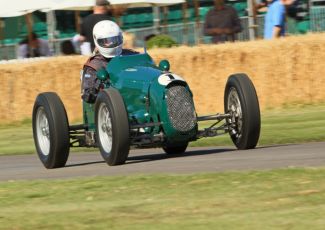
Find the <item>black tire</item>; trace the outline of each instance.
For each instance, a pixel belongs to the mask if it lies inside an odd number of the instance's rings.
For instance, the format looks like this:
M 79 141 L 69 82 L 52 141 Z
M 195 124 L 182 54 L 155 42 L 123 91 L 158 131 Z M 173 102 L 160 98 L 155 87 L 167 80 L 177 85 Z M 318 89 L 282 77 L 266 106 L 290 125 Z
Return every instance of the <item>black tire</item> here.
M 176 144 L 172 145 L 171 144 L 169 145 L 163 146 L 163 149 L 167 155 L 181 154 L 185 152 L 187 148 L 188 144 L 187 142 L 185 143 L 183 143 L 175 145 Z
M 97 142 L 99 146 L 102 157 L 104 158 L 108 165 L 112 166 L 117 165 L 124 164 L 128 156 L 130 147 L 130 140 L 128 116 L 123 100 L 120 94 L 117 90 L 113 88 L 108 89 L 100 92 L 96 100 L 95 107 L 95 116 L 96 132 Z M 104 117 L 107 112 L 110 119 L 104 121 Z
M 34 141 L 39 158 L 45 167 L 49 169 L 55 168 L 64 167 L 67 161 L 69 154 L 70 145 L 69 132 L 69 125 L 67 116 L 66 111 L 62 102 L 57 94 L 52 92 L 46 92 L 38 95 L 34 103 L 32 119 L 33 133 Z
M 232 115 L 232 119 L 227 119 L 228 124 L 232 123 L 234 125 L 230 131 L 230 135 L 233 142 L 238 149 L 250 149 L 255 148 L 258 142 L 260 134 L 260 128 L 261 124 L 259 104 L 257 96 L 256 91 L 253 84 L 246 74 L 234 74 L 229 77 L 226 85 L 224 99 L 224 103 L 225 113 L 229 113 Z M 238 109 L 230 109 L 232 103 L 235 108 L 240 108 L 240 112 Z M 234 106 L 239 99 L 238 106 Z M 237 113 L 238 117 L 235 117 Z

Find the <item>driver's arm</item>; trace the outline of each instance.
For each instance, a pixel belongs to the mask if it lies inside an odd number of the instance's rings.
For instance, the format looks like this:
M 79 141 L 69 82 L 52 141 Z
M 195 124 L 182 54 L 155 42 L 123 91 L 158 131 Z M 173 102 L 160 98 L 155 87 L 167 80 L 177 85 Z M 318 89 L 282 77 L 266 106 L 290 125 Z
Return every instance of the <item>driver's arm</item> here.
M 84 101 L 88 103 L 94 103 L 96 100 L 97 95 L 99 91 L 100 83 L 99 79 L 97 77 L 96 72 L 93 68 L 87 67 L 85 67 L 82 78 L 82 96 L 81 96 Z

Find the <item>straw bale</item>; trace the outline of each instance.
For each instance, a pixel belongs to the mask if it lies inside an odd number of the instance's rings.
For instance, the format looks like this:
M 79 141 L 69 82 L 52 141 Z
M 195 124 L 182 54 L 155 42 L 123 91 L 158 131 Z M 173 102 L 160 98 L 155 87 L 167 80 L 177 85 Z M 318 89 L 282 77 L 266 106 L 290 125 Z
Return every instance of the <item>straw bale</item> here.
M 172 71 L 181 76 L 187 81 L 194 95 L 196 109 L 199 114 L 209 114 L 215 112 L 223 112 L 223 103 L 224 89 L 228 76 L 235 73 L 247 73 L 252 80 L 256 88 L 260 103 L 261 109 L 299 103 L 316 103 L 325 101 L 325 69 L 323 63 L 325 59 L 325 34 L 312 34 L 306 36 L 290 37 L 273 41 L 266 41 L 262 40 L 251 42 L 241 42 L 218 45 L 202 45 L 194 47 L 187 47 L 183 46 L 170 49 L 157 49 L 149 50 L 150 54 L 157 63 L 164 58 L 170 61 Z M 57 92 L 64 103 L 70 120 L 81 120 L 80 77 L 80 70 L 87 57 L 83 56 L 68 56 L 4 64 L 0 64 L 0 93 L 2 97 L 0 101 L 0 122 L 5 122 L 30 118 L 34 101 L 38 93 L 49 91 Z
M 0 117 L 0 122 L 13 121 L 31 117 L 34 102 L 37 95 L 42 92 L 56 92 L 60 97 L 64 103 L 69 117 L 72 120 L 80 119 L 81 111 L 80 86 L 80 69 L 87 58 L 82 56 L 72 56 L 70 57 L 63 57 L 49 58 L 42 60 L 19 62 L 12 64 L 0 65 L 1 77 L 3 84 L 0 85 L 0 91 L 3 97 L 0 103 L 0 108 L 1 112 Z
M 131 49 L 134 48 L 134 35 L 130 33 L 126 32 L 124 32 L 123 35 L 123 47 L 127 49 Z

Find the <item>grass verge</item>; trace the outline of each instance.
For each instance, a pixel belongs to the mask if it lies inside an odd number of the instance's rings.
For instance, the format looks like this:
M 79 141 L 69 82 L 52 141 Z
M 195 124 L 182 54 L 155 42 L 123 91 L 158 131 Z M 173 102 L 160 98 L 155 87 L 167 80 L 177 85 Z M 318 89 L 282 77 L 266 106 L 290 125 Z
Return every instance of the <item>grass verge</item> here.
M 306 105 L 288 106 L 284 108 L 267 110 L 261 114 L 261 133 L 259 141 L 259 145 L 283 144 L 321 141 L 325 141 L 325 104 L 321 104 L 319 105 Z M 205 146 L 228 145 L 233 145 L 229 135 L 224 135 L 222 136 L 208 138 L 204 138 L 190 144 L 190 146 Z M 213 122 L 204 122 L 201 127 L 209 127 L 207 126 Z
M 268 110 L 262 113 L 262 127 L 259 145 L 294 143 L 318 141 L 325 141 L 325 104 L 319 105 L 311 105 L 289 106 L 285 108 Z M 25 154 L 34 153 L 35 151 L 32 135 L 31 120 L 27 120 L 22 122 L 8 125 L 0 125 L 0 155 L 19 154 Z M 228 134 L 218 137 L 208 138 L 204 138 L 190 144 L 190 146 L 208 146 L 229 145 L 233 145 Z M 201 128 L 207 126 L 212 123 L 203 122 L 200 126 Z M 78 151 L 78 149 L 72 149 L 72 151 Z
M 64 180 L 0 182 L 0 229 L 130 229 L 190 229 L 301 229 L 324 229 L 325 223 L 325 169 L 311 169 L 289 169 L 255 172 L 235 172 L 176 176 L 170 175 L 157 175 L 117 177 L 100 177 Z

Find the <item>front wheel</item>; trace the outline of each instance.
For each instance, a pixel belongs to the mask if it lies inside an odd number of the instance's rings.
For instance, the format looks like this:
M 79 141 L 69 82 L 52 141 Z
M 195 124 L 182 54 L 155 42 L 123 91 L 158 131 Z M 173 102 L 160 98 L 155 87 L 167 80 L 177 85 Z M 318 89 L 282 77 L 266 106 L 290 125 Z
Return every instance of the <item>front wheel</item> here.
M 234 74 L 229 77 L 226 85 L 225 92 L 224 101 L 225 113 L 232 115 L 227 121 L 228 126 L 230 135 L 233 142 L 238 149 L 248 149 L 255 148 L 258 142 L 260 133 L 260 124 L 261 126 L 259 104 L 256 92 L 253 84 L 246 74 Z
M 130 136 L 129 131 L 128 115 L 122 98 L 120 94 L 117 90 L 113 88 L 108 89 L 100 92 L 96 100 L 95 107 L 96 136 L 102 157 L 104 158 L 108 165 L 115 165 L 124 164 L 126 160 L 129 153 L 130 144 L 129 139 Z

